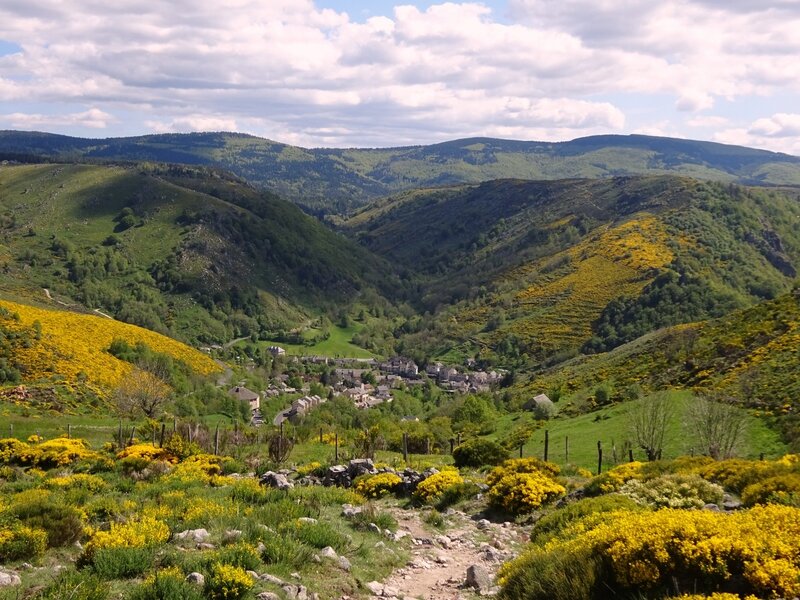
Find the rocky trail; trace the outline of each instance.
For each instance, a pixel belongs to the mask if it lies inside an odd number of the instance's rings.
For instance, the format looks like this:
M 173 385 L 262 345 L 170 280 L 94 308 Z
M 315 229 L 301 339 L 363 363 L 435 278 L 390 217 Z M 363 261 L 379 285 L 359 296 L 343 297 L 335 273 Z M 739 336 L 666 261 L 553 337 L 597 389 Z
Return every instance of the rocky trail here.
M 444 526 L 440 531 L 423 521 L 425 511 L 394 508 L 393 513 L 398 522 L 398 536 L 409 537 L 412 543 L 408 565 L 396 570 L 385 582 L 371 582 L 367 585 L 374 598 L 438 600 L 460 600 L 493 595 L 497 592 L 495 577 L 501 564 L 516 555 L 529 538 L 528 529 L 511 523 L 493 523 L 485 519 L 477 520 L 459 511 L 451 510 L 444 514 Z

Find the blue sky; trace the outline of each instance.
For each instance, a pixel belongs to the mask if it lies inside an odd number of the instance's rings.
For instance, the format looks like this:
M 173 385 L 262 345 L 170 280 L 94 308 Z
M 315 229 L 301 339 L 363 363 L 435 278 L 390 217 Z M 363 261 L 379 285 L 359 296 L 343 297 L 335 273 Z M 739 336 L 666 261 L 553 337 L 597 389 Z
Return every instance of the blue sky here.
M 604 133 L 639 133 L 720 141 L 800 154 L 800 3 L 793 0 L 512 0 L 485 2 L 394 2 L 386 0 L 239 0 L 233 6 L 205 0 L 116 0 L 41 0 L 0 3 L 0 128 L 38 130 L 90 137 L 207 130 L 235 130 L 304 146 L 385 146 L 430 143 L 475 135 L 534 140 L 562 140 Z

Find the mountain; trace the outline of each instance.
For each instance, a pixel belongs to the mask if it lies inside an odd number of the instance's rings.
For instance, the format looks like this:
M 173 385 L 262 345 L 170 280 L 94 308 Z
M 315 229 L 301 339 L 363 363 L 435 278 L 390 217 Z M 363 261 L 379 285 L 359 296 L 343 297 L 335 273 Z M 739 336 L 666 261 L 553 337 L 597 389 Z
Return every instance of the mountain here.
M 400 349 L 415 356 L 462 360 L 469 356 L 520 368 L 553 363 L 580 352 L 606 351 L 661 327 L 719 316 L 790 290 L 800 264 L 800 232 L 797 228 L 798 200 L 779 192 L 672 176 L 646 176 L 588 180 L 532 181 L 506 180 L 408 192 L 375 202 L 342 222 L 340 227 L 371 250 L 395 264 L 416 285 L 416 308 L 427 316 L 410 319 L 400 330 Z
M 319 213 L 344 213 L 379 197 L 414 188 L 478 182 L 506 178 L 532 179 L 597 178 L 625 175 L 658 174 L 679 174 L 709 180 L 746 184 L 800 186 L 800 158 L 774 152 L 708 142 L 637 135 L 602 135 L 555 143 L 473 138 L 425 146 L 376 149 L 305 149 L 243 134 L 225 133 L 166 134 L 124 138 L 86 139 L 32 132 L 2 131 L 0 135 L 0 154 L 17 159 L 38 155 L 69 159 L 84 159 L 167 162 L 221 167 Z
M 0 289 L 7 297 L 101 313 L 194 343 L 220 343 L 238 336 L 275 334 L 325 312 L 336 314 L 356 301 L 367 306 L 388 304 L 381 295 L 399 288 L 391 267 L 371 253 L 334 232 L 290 203 L 246 184 L 234 177 L 206 167 L 169 166 L 152 164 L 121 166 L 71 164 L 0 165 Z

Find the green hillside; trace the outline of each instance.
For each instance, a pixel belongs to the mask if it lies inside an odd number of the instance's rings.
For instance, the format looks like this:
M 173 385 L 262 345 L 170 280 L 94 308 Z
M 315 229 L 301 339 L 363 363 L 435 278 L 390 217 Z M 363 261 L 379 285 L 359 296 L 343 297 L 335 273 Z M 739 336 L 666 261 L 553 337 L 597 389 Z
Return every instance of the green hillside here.
M 203 168 L 167 167 L 150 164 L 133 167 L 96 166 L 72 164 L 0 165 L 0 263 L 0 285 L 7 297 L 97 311 L 188 341 L 213 343 L 253 334 L 266 336 L 305 322 L 311 316 L 343 309 L 353 302 L 386 304 L 377 288 L 393 291 L 398 286 L 387 264 L 276 196 L 256 190 L 230 176 Z
M 459 360 L 469 356 L 520 367 L 557 361 L 576 353 L 607 350 L 664 326 L 724 315 L 730 311 L 789 291 L 800 263 L 800 236 L 797 229 L 797 201 L 776 191 L 714 183 L 669 176 L 543 182 L 507 180 L 405 193 L 370 205 L 342 223 L 342 227 L 369 248 L 416 277 L 417 309 L 430 315 L 407 323 L 400 345 L 406 353 Z
M 747 184 L 800 186 L 800 158 L 783 154 L 715 143 L 646 136 L 597 136 L 556 143 L 515 141 L 486 138 L 465 139 L 426 146 L 374 149 L 305 149 L 243 134 L 223 133 L 170 134 L 95 140 L 28 132 L 0 131 L 0 152 L 10 158 L 37 155 L 76 158 L 163 162 L 219 166 L 320 213 L 342 213 L 385 195 L 415 188 L 478 182 L 504 178 L 536 179 L 591 178 L 648 174 L 679 174 L 703 179 Z

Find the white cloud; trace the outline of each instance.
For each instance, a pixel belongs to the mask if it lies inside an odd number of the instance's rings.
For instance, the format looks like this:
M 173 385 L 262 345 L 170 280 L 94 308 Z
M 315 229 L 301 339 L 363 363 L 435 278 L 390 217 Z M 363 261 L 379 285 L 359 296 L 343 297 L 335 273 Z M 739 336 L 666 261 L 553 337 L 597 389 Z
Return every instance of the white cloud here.
M 0 120 L 8 123 L 11 127 L 20 128 L 79 126 L 95 129 L 104 129 L 116 120 L 112 115 L 96 108 L 79 113 L 55 115 L 41 114 L 13 113 L 0 116 Z
M 800 114 L 792 113 L 776 113 L 769 117 L 759 118 L 746 127 L 730 127 L 722 130 L 715 135 L 714 139 L 721 142 L 762 148 L 791 154 L 800 155 Z
M 800 114 L 777 113 L 768 118 L 761 118 L 752 123 L 747 133 L 759 136 L 778 138 L 793 137 L 800 137 Z
M 17 126 L 48 127 L 49 111 L 75 117 L 86 105 L 103 112 L 104 118 L 60 119 L 58 126 L 106 127 L 115 123 L 107 114 L 123 111 L 154 131 L 194 131 L 202 129 L 236 129 L 312 145 L 392 145 L 479 134 L 524 138 L 548 135 L 554 140 L 645 127 L 654 132 L 670 115 L 646 114 L 651 97 L 662 98 L 667 109 L 695 113 L 744 98 L 800 92 L 800 3 L 781 0 L 765 3 L 754 0 L 666 0 L 509 0 L 510 23 L 503 22 L 480 2 L 443 2 L 424 9 L 401 4 L 389 15 L 358 22 L 344 12 L 318 8 L 312 0 L 234 0 L 223 5 L 209 0 L 176 0 L 169 2 L 74 0 L 14 0 L 0 3 L 0 38 L 22 45 L 23 52 L 0 58 L 0 100 L 15 108 Z M 638 99 L 637 118 L 624 114 L 618 98 Z M 791 131 L 785 126 L 766 123 L 752 126 L 759 130 Z M 746 122 L 711 125 L 748 130 Z M 37 110 L 18 110 L 27 103 L 36 103 Z

